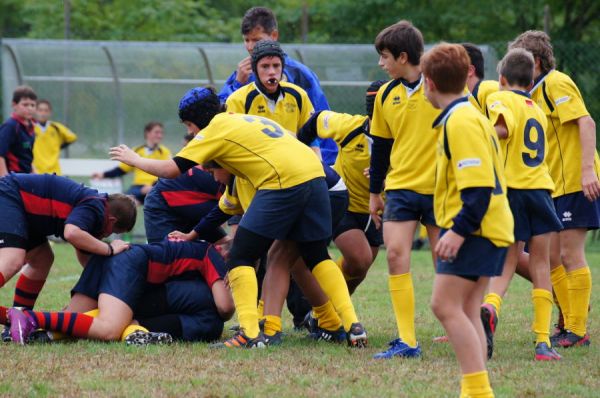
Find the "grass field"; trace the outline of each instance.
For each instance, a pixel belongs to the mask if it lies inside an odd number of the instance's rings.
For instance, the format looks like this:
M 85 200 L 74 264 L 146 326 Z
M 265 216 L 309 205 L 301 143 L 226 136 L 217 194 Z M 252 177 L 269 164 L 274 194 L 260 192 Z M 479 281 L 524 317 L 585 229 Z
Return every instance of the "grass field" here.
M 429 308 L 433 272 L 428 251 L 420 251 L 413 254 L 413 268 L 417 307 L 417 332 L 424 354 L 421 360 L 374 361 L 370 358 L 394 337 L 395 326 L 388 295 L 385 253 L 381 253 L 367 279 L 353 297 L 359 316 L 368 330 L 370 347 L 364 350 L 354 350 L 325 343 L 314 344 L 304 340 L 303 334 L 291 331 L 289 314 L 284 312 L 284 328 L 287 333 L 284 345 L 263 350 L 211 350 L 204 344 L 178 344 L 168 347 L 126 347 L 121 343 L 108 344 L 83 341 L 68 343 L 22 347 L 10 344 L 3 344 L 0 365 L 0 396 L 215 396 L 237 396 L 328 397 L 333 396 L 458 397 L 460 374 L 449 344 L 432 343 L 432 338 L 443 333 Z M 596 397 L 600 395 L 600 345 L 597 309 L 600 309 L 600 296 L 597 288 L 600 284 L 600 251 L 595 247 L 588 255 L 594 278 L 594 288 L 590 321 L 591 347 L 563 350 L 564 360 L 558 363 L 537 363 L 533 361 L 533 334 L 529 331 L 532 312 L 530 301 L 530 285 L 516 277 L 505 301 L 500 325 L 496 337 L 496 353 L 489 365 L 492 384 L 497 397 Z M 36 307 L 42 309 L 59 309 L 65 304 L 80 271 L 70 246 L 55 244 L 56 262 Z M 0 292 L 0 303 L 7 305 L 11 302 L 15 278 Z

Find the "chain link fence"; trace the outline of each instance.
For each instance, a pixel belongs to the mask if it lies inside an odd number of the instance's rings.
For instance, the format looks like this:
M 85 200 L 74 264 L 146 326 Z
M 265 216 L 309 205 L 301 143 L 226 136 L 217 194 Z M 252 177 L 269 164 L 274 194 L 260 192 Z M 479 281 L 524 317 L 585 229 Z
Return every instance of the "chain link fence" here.
M 220 89 L 227 78 L 247 54 L 242 44 L 198 43 L 157 43 L 6 39 L 1 42 L 3 117 L 9 116 L 12 92 L 18 84 L 30 84 L 41 97 L 52 101 L 54 112 L 53 119 L 63 122 L 79 135 L 80 139 L 69 148 L 69 156 L 80 158 L 107 158 L 107 148 L 117 143 L 137 145 L 143 142 L 143 126 L 150 120 L 162 121 L 165 126 L 165 144 L 175 151 L 180 148 L 184 131 L 177 117 L 177 104 L 183 93 L 191 87 L 208 84 Z M 337 111 L 351 113 L 364 113 L 364 92 L 371 81 L 387 77 L 377 65 L 378 56 L 372 45 L 312 45 L 284 44 L 283 48 L 292 57 L 308 65 L 318 76 L 331 108 Z M 493 47 L 482 46 L 487 62 L 488 75 L 494 76 L 497 59 Z

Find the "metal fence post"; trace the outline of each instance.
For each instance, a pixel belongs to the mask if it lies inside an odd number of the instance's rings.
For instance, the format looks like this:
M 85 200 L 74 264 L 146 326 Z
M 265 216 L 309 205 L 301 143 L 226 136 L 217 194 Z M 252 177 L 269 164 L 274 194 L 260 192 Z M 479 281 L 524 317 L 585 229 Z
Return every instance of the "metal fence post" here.
M 104 45 L 101 48 L 105 53 L 109 62 L 115 86 L 115 106 L 117 118 L 117 140 L 116 144 L 124 143 L 124 113 L 122 95 L 121 86 L 115 63 L 109 49 Z

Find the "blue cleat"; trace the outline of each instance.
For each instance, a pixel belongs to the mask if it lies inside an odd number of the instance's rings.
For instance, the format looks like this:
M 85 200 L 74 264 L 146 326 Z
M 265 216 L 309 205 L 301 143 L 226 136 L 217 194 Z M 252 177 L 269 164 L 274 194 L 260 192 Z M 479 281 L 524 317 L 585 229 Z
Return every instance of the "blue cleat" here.
M 545 342 L 539 342 L 535 347 L 535 355 L 534 359 L 537 361 L 546 361 L 561 360 L 562 358 L 558 353 Z
M 417 343 L 416 347 L 412 347 L 407 344 L 399 338 L 388 343 L 389 347 L 386 351 L 381 352 L 374 355 L 373 359 L 390 359 L 394 357 L 415 358 L 421 358 L 422 352 L 419 344 Z

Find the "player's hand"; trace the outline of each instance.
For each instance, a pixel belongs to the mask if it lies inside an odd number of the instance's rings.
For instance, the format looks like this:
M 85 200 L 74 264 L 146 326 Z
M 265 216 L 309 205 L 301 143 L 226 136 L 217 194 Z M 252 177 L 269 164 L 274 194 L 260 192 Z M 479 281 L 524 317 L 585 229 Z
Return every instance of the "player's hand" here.
M 248 81 L 250 74 L 252 73 L 251 58 L 249 55 L 248 57 L 244 58 L 238 65 L 238 67 L 236 73 L 236 80 L 242 84 L 246 84 Z
M 368 167 L 363 170 L 363 174 L 366 178 L 370 179 L 370 167 Z
M 188 241 L 195 240 L 198 236 L 196 232 L 192 230 L 188 233 L 184 233 L 176 230 L 168 234 L 168 236 L 169 240 L 176 241 Z
M 381 229 L 382 220 L 381 216 L 383 212 L 384 208 L 384 202 L 380 194 L 370 193 L 369 209 L 371 217 L 377 229 Z
M 434 251 L 437 257 L 442 260 L 452 262 L 456 258 L 457 254 L 465 239 L 465 238 L 451 230 L 448 230 L 439 240 L 435 247 Z
M 600 183 L 598 177 L 593 169 L 586 170 L 582 170 L 582 190 L 585 197 L 590 201 L 594 201 L 600 197 Z
M 113 250 L 113 255 L 116 255 L 129 249 L 130 247 L 130 243 L 119 239 L 116 240 L 114 240 L 109 244 L 112 246 Z
M 94 172 L 91 176 L 92 179 L 102 179 L 104 176 L 103 172 Z
M 131 166 L 135 166 L 135 162 L 141 157 L 126 145 L 122 144 L 116 147 L 112 147 L 109 152 L 110 158 L 112 160 L 116 160 Z

